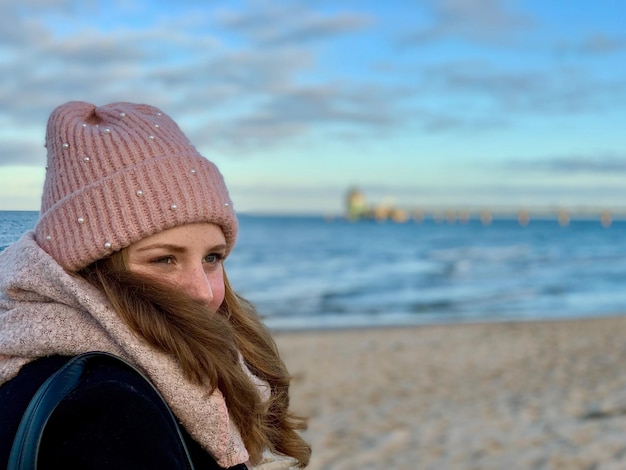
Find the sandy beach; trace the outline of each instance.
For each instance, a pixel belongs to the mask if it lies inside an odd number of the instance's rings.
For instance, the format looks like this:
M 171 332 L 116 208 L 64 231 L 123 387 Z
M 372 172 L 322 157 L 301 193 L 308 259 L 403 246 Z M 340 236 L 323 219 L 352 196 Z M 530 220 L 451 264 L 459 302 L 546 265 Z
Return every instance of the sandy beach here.
M 314 448 L 310 469 L 432 469 L 451 470 L 566 469 L 605 470 L 626 468 L 626 316 L 594 319 L 547 322 L 450 325 L 398 328 L 279 333 L 276 338 L 285 360 L 294 376 L 292 402 L 296 411 L 310 416 L 310 426 L 305 435 Z

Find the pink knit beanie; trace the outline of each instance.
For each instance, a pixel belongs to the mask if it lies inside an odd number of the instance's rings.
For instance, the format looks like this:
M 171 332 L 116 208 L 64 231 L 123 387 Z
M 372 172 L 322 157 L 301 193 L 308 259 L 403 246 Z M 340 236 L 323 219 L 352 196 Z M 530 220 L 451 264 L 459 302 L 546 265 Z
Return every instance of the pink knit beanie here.
M 100 107 L 82 102 L 69 102 L 55 109 L 51 114 L 47 125 L 46 145 L 48 152 L 47 172 L 43 190 L 40 218 L 35 228 L 35 236 L 39 245 L 67 270 L 76 271 L 145 237 L 173 227 L 196 222 L 209 222 L 221 226 L 229 253 L 235 243 L 237 232 L 237 220 L 222 176 L 215 165 L 200 155 L 173 120 L 157 109 L 147 105 L 127 103 L 114 103 Z

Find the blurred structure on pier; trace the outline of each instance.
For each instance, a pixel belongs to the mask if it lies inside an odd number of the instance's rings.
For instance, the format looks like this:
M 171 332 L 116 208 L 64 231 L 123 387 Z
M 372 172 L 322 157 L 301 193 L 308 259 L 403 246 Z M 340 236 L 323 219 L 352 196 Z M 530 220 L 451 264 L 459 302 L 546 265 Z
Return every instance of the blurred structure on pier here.
M 566 227 L 574 219 L 597 220 L 605 227 L 610 227 L 615 220 L 626 220 L 626 209 L 617 207 L 610 208 L 602 207 L 581 207 L 569 208 L 553 206 L 538 207 L 476 206 L 453 207 L 443 206 L 419 207 L 410 207 L 398 206 L 390 203 L 368 204 L 364 193 L 357 188 L 351 188 L 348 192 L 346 198 L 346 218 L 351 221 L 370 220 L 402 223 L 410 221 L 421 222 L 428 218 L 433 219 L 436 223 L 461 224 L 467 223 L 474 218 L 480 220 L 483 225 L 490 225 L 495 219 L 516 219 L 521 226 L 526 226 L 533 220 L 555 220 L 559 225 Z

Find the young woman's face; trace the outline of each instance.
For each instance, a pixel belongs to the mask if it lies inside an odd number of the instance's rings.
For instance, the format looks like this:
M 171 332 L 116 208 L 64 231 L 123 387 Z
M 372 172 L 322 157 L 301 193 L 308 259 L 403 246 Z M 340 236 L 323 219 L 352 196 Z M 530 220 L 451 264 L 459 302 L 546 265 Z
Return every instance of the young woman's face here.
M 131 272 L 152 277 L 168 285 L 182 289 L 185 293 L 207 305 L 212 312 L 217 312 L 224 299 L 225 288 L 223 274 L 223 260 L 226 253 L 226 242 L 220 226 L 209 223 L 195 223 L 169 229 L 143 239 L 129 246 L 127 253 L 128 266 Z

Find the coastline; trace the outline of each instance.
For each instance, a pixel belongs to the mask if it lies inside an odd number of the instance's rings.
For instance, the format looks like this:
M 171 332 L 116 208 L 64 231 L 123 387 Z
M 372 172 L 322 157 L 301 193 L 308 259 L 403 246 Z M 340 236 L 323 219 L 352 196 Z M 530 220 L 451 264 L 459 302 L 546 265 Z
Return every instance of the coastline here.
M 274 334 L 284 359 L 293 376 L 292 401 L 295 412 L 310 416 L 309 429 L 304 434 L 314 448 L 310 469 L 361 469 L 365 468 L 426 469 L 601 469 L 626 468 L 626 339 L 626 315 L 578 319 L 511 322 L 494 322 L 282 332 Z

